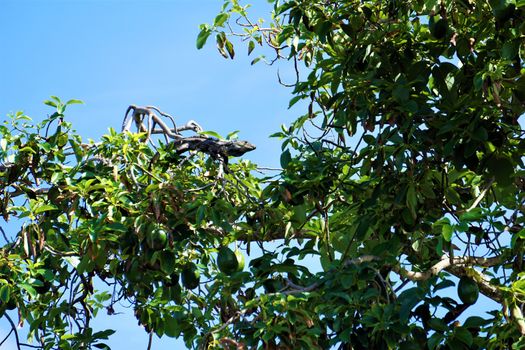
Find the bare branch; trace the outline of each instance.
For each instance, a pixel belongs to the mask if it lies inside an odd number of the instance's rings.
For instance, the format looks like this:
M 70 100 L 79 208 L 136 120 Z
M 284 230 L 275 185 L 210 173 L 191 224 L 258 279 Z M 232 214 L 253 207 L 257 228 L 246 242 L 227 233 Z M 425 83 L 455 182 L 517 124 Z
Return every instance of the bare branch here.
M 517 325 L 522 336 L 525 335 L 525 322 L 522 311 L 521 310 L 518 306 L 519 305 L 513 305 L 511 308 L 511 315 L 513 319 Z
M 494 181 L 494 179 L 491 179 L 489 182 L 481 192 L 470 207 L 465 211 L 468 212 L 472 210 L 477 207 L 477 206 L 481 201 L 484 197 L 492 185 Z
M 15 338 L 16 342 L 17 349 L 20 350 L 20 341 L 18 333 L 16 329 L 16 326 L 10 316 L 6 313 L 4 315 L 10 324 L 11 326 L 12 331 L 14 331 Z
M 499 257 L 486 258 L 480 257 L 458 257 L 450 258 L 444 255 L 440 261 L 432 266 L 429 270 L 422 272 L 408 271 L 401 267 L 394 267 L 394 271 L 404 276 L 413 281 L 422 281 L 427 280 L 431 277 L 436 275 L 443 270 L 447 269 L 453 265 L 463 266 L 467 266 L 474 265 L 484 267 L 490 267 L 498 265 L 502 263 L 501 258 Z

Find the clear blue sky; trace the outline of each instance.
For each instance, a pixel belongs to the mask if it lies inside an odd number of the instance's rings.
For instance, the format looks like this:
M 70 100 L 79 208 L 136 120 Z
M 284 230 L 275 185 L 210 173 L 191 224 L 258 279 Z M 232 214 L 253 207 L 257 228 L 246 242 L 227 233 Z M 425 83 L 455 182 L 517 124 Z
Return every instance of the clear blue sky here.
M 8 113 L 22 110 L 37 121 L 54 111 L 41 103 L 52 94 L 65 100 L 75 98 L 83 100 L 85 105 L 70 106 L 66 117 L 83 137 L 97 139 L 111 127 L 119 129 L 126 108 L 129 104 L 154 105 L 175 116 L 180 123 L 193 118 L 207 130 L 213 130 L 225 135 L 230 131 L 241 130 L 239 137 L 256 144 L 257 150 L 249 154 L 249 158 L 262 166 L 279 166 L 280 141 L 268 139 L 268 135 L 278 130 L 280 124 L 293 119 L 293 112 L 287 110 L 290 91 L 278 84 L 276 76 L 277 68 L 258 64 L 250 67 L 251 57 L 246 57 L 246 47 L 239 45 L 235 61 L 226 60 L 217 53 L 212 39 L 203 50 L 196 50 L 195 43 L 199 24 L 212 21 L 222 5 L 221 0 L 126 1 L 122 0 L 104 1 L 79 0 L 73 1 L 16 1 L 0 0 L 0 46 L 2 50 L 0 61 L 0 114 L 3 120 Z M 97 320 L 96 327 L 117 329 L 109 344 L 114 349 L 146 349 L 147 337 L 130 313 Z M 180 342 L 165 337 L 154 340 L 154 349 L 183 348 Z M 269 12 L 269 6 L 264 1 L 258 0 L 254 13 L 265 17 Z M 9 328 L 4 320 L 0 320 L 0 340 Z M 280 72 L 285 77 L 293 77 L 290 70 L 283 66 Z

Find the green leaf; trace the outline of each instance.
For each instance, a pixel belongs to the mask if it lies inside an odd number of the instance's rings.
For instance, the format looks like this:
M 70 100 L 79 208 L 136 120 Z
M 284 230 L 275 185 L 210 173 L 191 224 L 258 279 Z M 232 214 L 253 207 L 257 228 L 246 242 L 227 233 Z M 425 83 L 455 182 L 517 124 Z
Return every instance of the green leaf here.
M 213 137 L 220 140 L 222 137 L 221 135 L 214 131 L 202 131 L 198 134 L 207 135 Z
M 214 22 L 214 26 L 220 27 L 224 25 L 224 24 L 227 20 L 229 17 L 228 13 L 220 13 L 220 14 L 216 16 Z
M 463 324 L 463 327 L 468 328 L 478 328 L 483 327 L 491 323 L 492 322 L 491 320 L 487 320 L 481 317 L 477 316 L 472 316 L 467 318 Z
M 515 41 L 508 41 L 503 44 L 502 51 L 502 57 L 505 59 L 509 60 L 513 60 L 517 55 L 519 51 L 519 42 Z
M 78 104 L 82 104 L 85 103 L 81 100 L 75 99 L 71 99 L 66 102 L 66 105 Z
M 231 59 L 233 59 L 235 55 L 233 44 L 228 40 L 225 41 L 225 46 L 228 53 Z
M 69 142 L 73 150 L 77 162 L 80 162 L 83 156 L 83 152 L 81 148 L 78 144 L 77 142 L 72 139 L 69 139 Z
M 455 286 L 454 282 L 450 280 L 444 280 L 434 286 L 433 291 L 435 292 L 439 290 L 444 289 L 446 288 Z
M 292 159 L 290 151 L 287 148 L 281 155 L 280 159 L 280 163 L 282 168 L 286 168 Z
M 392 95 L 397 102 L 404 102 L 408 100 L 410 92 L 406 86 L 400 85 L 396 85 L 392 92 Z
M 453 226 L 452 226 L 448 224 L 444 224 L 442 227 L 442 235 L 444 240 L 448 242 L 450 242 L 451 241 L 454 230 Z
M 442 341 L 445 337 L 443 334 L 439 333 L 434 333 L 428 340 L 428 346 L 429 350 L 433 350 L 437 348 L 437 347 Z
M 367 144 L 372 145 L 376 144 L 376 138 L 373 136 L 368 134 L 363 136 L 363 142 L 364 140 Z
M 289 103 L 288 108 L 290 108 L 294 105 L 299 101 L 305 98 L 304 97 L 303 95 L 297 95 L 295 96 L 291 99 Z
M 306 209 L 306 205 L 302 204 L 304 205 L 297 205 L 293 207 L 293 210 L 292 221 L 297 224 L 303 224 L 306 220 L 307 214 Z
M 45 100 L 44 103 L 45 104 L 49 106 L 57 108 L 58 105 L 57 104 L 55 101 L 47 100 Z
M 431 318 L 428 322 L 429 327 L 437 331 L 444 332 L 448 330 L 449 328 L 444 322 L 442 319 L 436 318 Z
M 169 337 L 176 338 L 180 336 L 181 330 L 179 326 L 179 322 L 174 318 L 170 315 L 165 315 L 164 320 L 164 330 L 165 334 Z
M 1 300 L 4 304 L 5 303 L 9 302 L 11 291 L 10 285 L 4 284 L 0 287 L 0 302 Z
M 401 305 L 400 309 L 399 314 L 400 319 L 404 322 L 408 321 L 410 314 L 411 310 L 421 301 L 421 292 L 420 288 L 414 287 L 408 289 L 404 291 L 399 295 L 398 300 Z
M 97 332 L 93 334 L 93 338 L 96 339 L 105 339 L 103 340 L 109 339 L 109 337 L 115 333 L 115 330 L 109 329 L 106 330 Z
M 250 64 L 253 65 L 260 61 L 263 57 L 264 56 L 259 56 L 261 57 L 258 57 L 253 60 L 252 60 Z
M 238 136 L 237 136 L 239 132 L 239 130 L 234 130 L 236 131 L 233 131 L 227 134 L 226 139 L 226 140 L 230 140 L 237 139 Z
M 174 272 L 175 268 L 175 257 L 173 253 L 169 251 L 162 251 L 160 257 L 160 262 L 161 270 L 167 274 L 170 274 Z
M 22 283 L 18 285 L 20 287 L 26 291 L 33 299 L 36 298 L 37 294 L 36 290 L 30 285 L 26 283 Z
M 451 204 L 456 205 L 462 203 L 461 198 L 456 190 L 451 187 L 447 187 L 445 190 L 445 196 L 448 202 L 449 201 Z
M 494 177 L 497 183 L 504 186 L 510 185 L 513 181 L 514 177 L 514 165 L 511 159 L 505 156 L 500 155 L 490 157 L 487 163 L 487 169 L 490 174 Z
M 211 35 L 211 31 L 207 28 L 205 28 L 201 30 L 198 35 L 196 45 L 197 49 L 201 49 L 205 44 L 208 38 Z
M 255 43 L 253 40 L 249 42 L 248 47 L 248 55 L 250 55 L 254 49 L 255 47 Z
M 361 217 L 358 222 L 359 222 L 355 235 L 356 239 L 360 241 L 364 239 L 369 231 L 370 229 L 370 218 L 366 216 L 365 217 Z
M 35 214 L 39 214 L 47 211 L 58 210 L 58 209 L 55 205 L 43 204 L 35 209 L 34 212 Z
M 196 215 L 196 224 L 199 225 L 204 219 L 206 215 L 206 206 L 202 205 L 198 207 Z
M 476 221 L 482 219 L 484 215 L 483 214 L 482 209 L 476 207 L 469 211 L 464 213 L 460 216 L 460 221 L 468 221 L 466 222 Z
M 43 142 L 38 144 L 38 147 L 46 152 L 50 152 L 51 148 L 51 147 L 50 143 L 46 142 Z
M 407 194 L 406 203 L 412 214 L 415 217 L 416 213 L 418 202 L 415 186 L 412 182 L 408 187 L 407 192 Z
M 464 327 L 456 327 L 454 330 L 454 338 L 455 338 L 469 347 L 471 346 L 473 342 L 473 338 L 471 332 L 470 334 L 469 330 Z

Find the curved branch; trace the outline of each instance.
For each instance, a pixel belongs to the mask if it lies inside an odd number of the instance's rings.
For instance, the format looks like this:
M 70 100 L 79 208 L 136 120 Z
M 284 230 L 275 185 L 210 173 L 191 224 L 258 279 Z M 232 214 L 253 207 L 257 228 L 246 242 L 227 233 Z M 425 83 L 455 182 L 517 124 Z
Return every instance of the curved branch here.
M 6 313 L 4 315 L 7 319 L 11 326 L 12 330 L 13 331 L 14 331 L 16 342 L 17 349 L 20 350 L 20 341 L 18 333 L 16 329 L 16 326 L 10 316 Z
M 514 304 L 511 308 L 511 316 L 517 325 L 521 334 L 525 336 L 525 320 L 522 312 L 518 305 Z
M 9 332 L 0 343 L 0 347 L 4 344 L 13 332 L 14 330 L 12 327 L 11 330 Z
M 502 259 L 499 257 L 485 258 L 472 256 L 468 257 L 457 257 L 451 258 L 444 255 L 440 261 L 432 266 L 429 270 L 422 272 L 409 271 L 401 267 L 394 267 L 394 271 L 413 281 L 422 281 L 427 280 L 431 277 L 436 275 L 443 270 L 448 269 L 453 266 L 467 266 L 474 265 L 484 267 L 493 267 L 502 263 Z

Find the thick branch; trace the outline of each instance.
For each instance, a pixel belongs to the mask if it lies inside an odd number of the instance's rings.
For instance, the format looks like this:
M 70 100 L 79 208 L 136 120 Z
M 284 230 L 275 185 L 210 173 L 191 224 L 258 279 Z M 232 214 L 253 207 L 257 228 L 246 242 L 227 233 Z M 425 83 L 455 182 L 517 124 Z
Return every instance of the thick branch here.
M 490 278 L 487 276 L 475 270 L 470 269 L 468 274 L 465 266 L 451 266 L 447 268 L 447 271 L 451 273 L 457 277 L 466 276 L 468 275 L 474 278 L 475 281 L 479 287 L 480 291 L 482 294 L 499 303 L 503 303 L 503 298 L 501 293 L 499 289 L 495 286 L 490 283 Z
M 518 305 L 513 305 L 511 308 L 511 315 L 513 319 L 517 325 L 521 334 L 525 336 L 525 320 L 522 312 Z
M 485 258 L 479 257 L 458 257 L 450 258 L 444 255 L 441 260 L 437 263 L 432 266 L 429 270 L 423 272 L 419 272 L 409 271 L 404 269 L 400 267 L 394 268 L 394 271 L 404 276 L 413 281 L 420 281 L 427 280 L 431 277 L 436 275 L 444 269 L 448 269 L 452 266 L 456 266 L 474 265 L 484 267 L 490 267 L 498 265 L 502 262 L 500 257 Z

